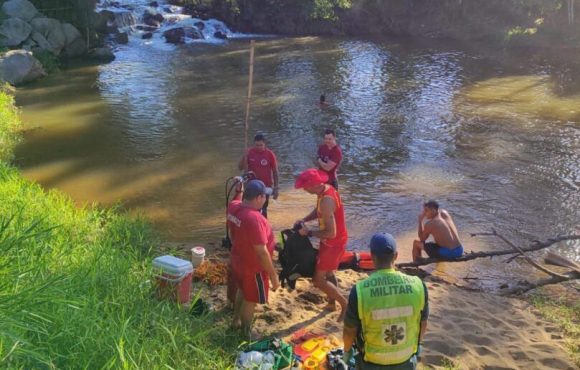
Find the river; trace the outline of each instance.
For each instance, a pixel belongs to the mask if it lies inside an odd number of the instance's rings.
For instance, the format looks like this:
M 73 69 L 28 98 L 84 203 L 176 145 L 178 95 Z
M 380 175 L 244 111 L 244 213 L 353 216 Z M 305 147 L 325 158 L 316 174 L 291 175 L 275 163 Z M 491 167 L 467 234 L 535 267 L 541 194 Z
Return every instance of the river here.
M 270 207 L 270 218 L 276 230 L 285 228 L 310 211 L 316 200 L 305 192 L 292 189 L 294 176 L 311 166 L 325 127 L 335 127 L 345 160 L 338 175 L 350 234 L 349 248 L 361 249 L 375 231 L 388 231 L 398 238 L 403 259 L 408 259 L 422 202 L 434 197 L 454 216 L 467 251 L 504 248 L 497 239 L 469 237 L 469 233 L 489 231 L 492 227 L 522 246 L 560 234 L 578 233 L 580 197 L 580 81 L 569 80 L 560 69 L 542 59 L 473 49 L 450 42 L 309 37 L 299 38 L 257 38 L 250 134 L 264 132 L 280 163 L 281 195 Z M 27 178 L 35 180 L 48 189 L 57 188 L 69 194 L 79 205 L 96 202 L 107 206 L 119 203 L 132 212 L 145 215 L 169 241 L 200 243 L 218 242 L 224 234 L 224 181 L 237 173 L 237 163 L 244 149 L 244 119 L 249 65 L 249 40 L 241 38 L 215 43 L 194 43 L 178 46 L 132 37 L 128 45 L 116 46 L 116 61 L 105 65 L 76 65 L 18 90 L 17 97 L 25 123 L 25 140 L 16 150 L 17 163 Z M 579 243 L 561 243 L 556 250 L 575 260 L 580 260 Z M 322 109 L 314 103 L 323 92 L 332 106 Z M 497 274 L 508 275 L 513 268 L 505 268 Z

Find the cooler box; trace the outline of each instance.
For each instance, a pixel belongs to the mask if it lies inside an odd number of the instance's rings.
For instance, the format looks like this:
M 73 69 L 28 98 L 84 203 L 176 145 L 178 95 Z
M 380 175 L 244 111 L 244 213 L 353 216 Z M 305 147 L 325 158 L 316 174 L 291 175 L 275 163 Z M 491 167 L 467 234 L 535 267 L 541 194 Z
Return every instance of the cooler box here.
M 153 260 L 153 266 L 159 273 L 155 276 L 157 289 L 157 294 L 159 298 L 166 299 L 170 299 L 176 301 L 181 304 L 185 304 L 190 302 L 190 298 L 193 272 L 193 266 L 191 262 L 169 255 L 158 257 Z

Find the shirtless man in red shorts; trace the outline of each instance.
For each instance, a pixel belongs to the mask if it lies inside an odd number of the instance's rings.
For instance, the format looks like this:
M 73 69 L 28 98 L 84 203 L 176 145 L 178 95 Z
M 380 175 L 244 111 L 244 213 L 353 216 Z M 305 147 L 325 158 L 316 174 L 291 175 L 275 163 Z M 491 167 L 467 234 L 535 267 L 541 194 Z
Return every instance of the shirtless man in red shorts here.
M 337 288 L 334 274 L 345 251 L 348 237 L 346 228 L 343 205 L 340 197 L 336 189 L 328 183 L 328 175 L 323 171 L 312 168 L 301 173 L 296 180 L 295 188 L 302 189 L 311 194 L 317 195 L 317 207 L 305 217 L 297 222 L 303 223 L 317 219 L 319 224 L 318 230 L 304 226 L 298 231 L 301 235 L 320 238 L 320 247 L 313 280 L 313 284 L 327 295 L 329 302 L 328 308 L 334 309 L 336 301 L 341 305 L 341 311 L 338 318 L 338 322 L 343 321 L 347 306 L 347 301 Z

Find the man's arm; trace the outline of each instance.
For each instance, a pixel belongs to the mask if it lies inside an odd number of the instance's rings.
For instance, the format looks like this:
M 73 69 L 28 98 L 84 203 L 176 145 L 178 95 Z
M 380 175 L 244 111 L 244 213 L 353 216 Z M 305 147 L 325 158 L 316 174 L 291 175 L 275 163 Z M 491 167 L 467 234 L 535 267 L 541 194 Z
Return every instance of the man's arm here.
M 319 157 L 317 160 L 319 166 L 326 171 L 331 171 L 339 164 L 329 159 L 327 162 L 322 161 L 321 157 L 320 159 Z
M 279 176 L 277 167 L 275 167 L 272 172 L 273 178 L 273 199 L 277 199 L 279 194 L 278 183 L 279 185 Z
M 247 159 L 247 151 L 241 158 L 238 164 L 239 171 L 240 170 L 244 170 L 242 171 L 247 172 L 248 168 Z
M 232 201 L 235 200 L 240 200 L 242 199 L 243 191 L 243 184 L 240 180 L 235 186 L 234 193 L 235 193 L 233 198 Z
M 336 207 L 334 200 L 330 197 L 325 196 L 321 201 L 320 206 L 320 210 L 323 222 L 324 227 L 323 229 L 315 230 L 310 230 L 310 236 L 314 236 L 323 239 L 332 239 L 336 237 L 336 224 L 334 216 L 334 212 Z M 305 231 L 308 232 L 308 229 Z
M 315 208 L 306 216 L 300 220 L 297 221 L 299 222 L 308 222 L 317 219 L 317 209 Z
M 423 281 L 422 283 L 424 291 L 424 306 L 422 311 L 421 312 L 420 331 L 419 340 L 419 344 L 423 343 L 424 336 L 427 330 L 427 325 L 429 314 L 429 297 L 427 288 L 425 283 Z
M 348 353 L 352 348 L 353 344 L 355 343 L 358 330 L 361 324 L 360 320 L 358 316 L 358 298 L 356 292 L 356 287 L 353 287 L 349 294 L 347 310 L 344 323 L 343 332 L 344 353 Z
M 344 351 L 345 353 L 350 351 L 356 339 L 357 332 L 357 328 L 355 327 L 348 326 L 345 322 L 343 330 L 343 335 Z
M 420 330 L 419 343 L 422 344 L 424 339 L 424 336 L 427 330 L 427 325 L 428 321 L 427 319 L 420 321 Z
M 421 242 L 425 242 L 425 240 L 429 237 L 430 233 L 430 229 L 428 224 L 429 223 L 425 224 L 423 222 L 425 218 L 425 214 L 423 211 L 418 217 L 418 236 Z
M 272 284 L 272 290 L 276 290 L 280 285 L 277 273 L 274 267 L 269 253 L 265 244 L 261 244 L 255 245 L 253 247 L 261 266 L 267 273 L 269 277 Z

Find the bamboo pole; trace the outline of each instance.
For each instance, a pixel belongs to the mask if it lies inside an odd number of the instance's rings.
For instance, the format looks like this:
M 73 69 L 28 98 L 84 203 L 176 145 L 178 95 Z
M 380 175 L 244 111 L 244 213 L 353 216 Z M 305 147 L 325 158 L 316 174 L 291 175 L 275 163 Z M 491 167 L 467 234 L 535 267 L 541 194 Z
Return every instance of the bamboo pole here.
M 252 94 L 253 78 L 254 57 L 254 53 L 255 41 L 251 39 L 250 44 L 250 59 L 249 74 L 249 78 L 247 98 L 246 104 L 245 125 L 245 149 L 247 152 L 248 144 L 249 120 L 250 110 L 250 106 Z

